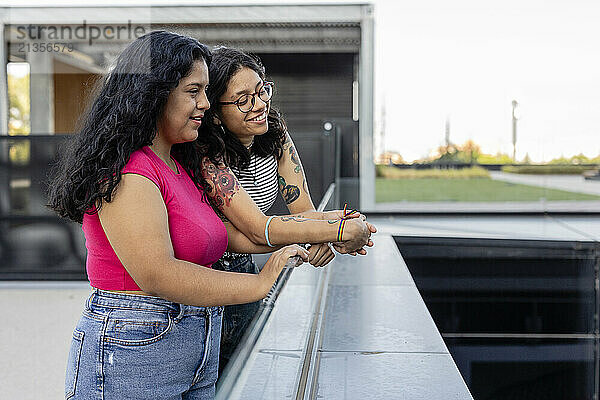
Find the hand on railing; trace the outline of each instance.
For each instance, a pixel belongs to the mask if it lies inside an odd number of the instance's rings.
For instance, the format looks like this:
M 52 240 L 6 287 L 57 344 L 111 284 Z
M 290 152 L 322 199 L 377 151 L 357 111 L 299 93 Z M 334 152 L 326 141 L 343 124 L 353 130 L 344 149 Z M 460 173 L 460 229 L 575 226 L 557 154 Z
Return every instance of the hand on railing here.
M 321 243 L 312 245 L 309 249 L 309 263 L 315 267 L 323 267 L 333 260 L 335 256 L 335 254 L 332 250 L 329 243 Z
M 259 277 L 266 287 L 265 296 L 266 296 L 283 269 L 286 267 L 294 267 L 305 261 L 308 261 L 309 251 L 298 245 L 288 245 L 272 253 L 259 274 Z

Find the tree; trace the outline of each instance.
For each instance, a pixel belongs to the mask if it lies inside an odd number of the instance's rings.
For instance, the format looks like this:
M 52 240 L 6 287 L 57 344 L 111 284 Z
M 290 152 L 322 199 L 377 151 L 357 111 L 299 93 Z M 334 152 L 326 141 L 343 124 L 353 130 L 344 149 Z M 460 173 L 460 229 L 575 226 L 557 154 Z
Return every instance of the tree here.
M 431 161 L 435 163 L 477 163 L 481 152 L 480 146 L 471 140 L 469 140 L 462 145 L 455 146 L 451 144 L 447 146 L 442 146 L 438 147 L 437 152 L 438 156 Z
M 588 164 L 598 163 L 600 160 L 600 156 L 591 159 L 586 156 L 582 153 L 568 158 L 563 155 L 550 161 L 549 164 L 575 165 Z
M 7 81 L 9 100 L 9 135 L 28 135 L 30 132 L 30 116 L 29 112 L 30 108 L 30 102 L 29 89 L 30 91 L 29 74 L 19 78 L 9 74 L 7 77 Z
M 495 155 L 481 154 L 478 158 L 478 163 L 483 165 L 488 164 L 513 164 L 512 157 L 507 154 L 499 152 Z

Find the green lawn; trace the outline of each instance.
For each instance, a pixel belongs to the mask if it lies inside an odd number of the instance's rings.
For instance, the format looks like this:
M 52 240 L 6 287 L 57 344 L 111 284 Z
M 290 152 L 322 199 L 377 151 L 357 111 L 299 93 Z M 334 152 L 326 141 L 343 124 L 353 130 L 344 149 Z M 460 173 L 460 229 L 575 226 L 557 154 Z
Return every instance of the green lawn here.
M 511 201 L 540 201 L 543 197 L 548 201 L 575 200 L 600 200 L 600 196 L 585 194 L 498 181 L 486 178 L 466 179 L 396 179 L 376 178 L 376 202 L 397 202 L 401 201 L 422 202 L 448 201 L 467 202 L 487 202 L 496 201 L 500 202 Z

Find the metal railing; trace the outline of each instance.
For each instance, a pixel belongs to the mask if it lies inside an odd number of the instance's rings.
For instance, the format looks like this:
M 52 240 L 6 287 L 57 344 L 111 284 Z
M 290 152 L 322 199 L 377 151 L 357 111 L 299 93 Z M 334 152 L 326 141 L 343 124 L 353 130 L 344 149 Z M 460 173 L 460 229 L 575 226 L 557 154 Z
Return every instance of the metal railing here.
M 279 296 L 285 288 L 294 270 L 293 266 L 298 262 L 299 257 L 295 257 L 290 260 L 267 296 L 262 302 L 258 310 L 241 340 L 239 345 L 219 379 L 216 396 L 216 400 L 223 400 L 230 399 L 232 393 L 238 383 L 244 381 L 244 378 L 247 373 L 248 362 L 253 354 L 256 350 L 256 346 L 265 327 L 269 324 L 276 301 Z M 335 183 L 332 183 L 329 187 L 319 205 L 316 211 L 323 211 L 334 201 Z M 313 344 L 316 337 L 312 335 L 303 352 L 303 357 L 314 358 L 312 348 L 307 351 L 309 344 Z M 319 309 L 324 302 L 322 300 L 324 280 L 319 283 L 319 299 L 317 302 Z M 306 379 L 302 378 L 306 375 L 304 372 L 296 385 L 306 387 Z M 316 326 L 316 320 L 311 325 L 311 332 L 313 331 L 312 326 Z M 303 364 L 309 366 L 310 362 L 305 361 Z

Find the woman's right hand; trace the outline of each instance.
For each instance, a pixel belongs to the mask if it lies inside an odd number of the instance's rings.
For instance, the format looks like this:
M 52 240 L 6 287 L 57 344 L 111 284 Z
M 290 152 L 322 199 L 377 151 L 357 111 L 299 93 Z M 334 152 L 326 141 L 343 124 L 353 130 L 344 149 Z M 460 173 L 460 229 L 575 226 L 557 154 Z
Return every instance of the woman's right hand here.
M 266 296 L 288 261 L 291 257 L 298 256 L 304 261 L 308 261 L 309 257 L 309 251 L 300 246 L 295 244 L 293 245 L 286 246 L 272 253 L 272 254 L 263 267 L 259 275 L 263 284 L 264 296 Z

